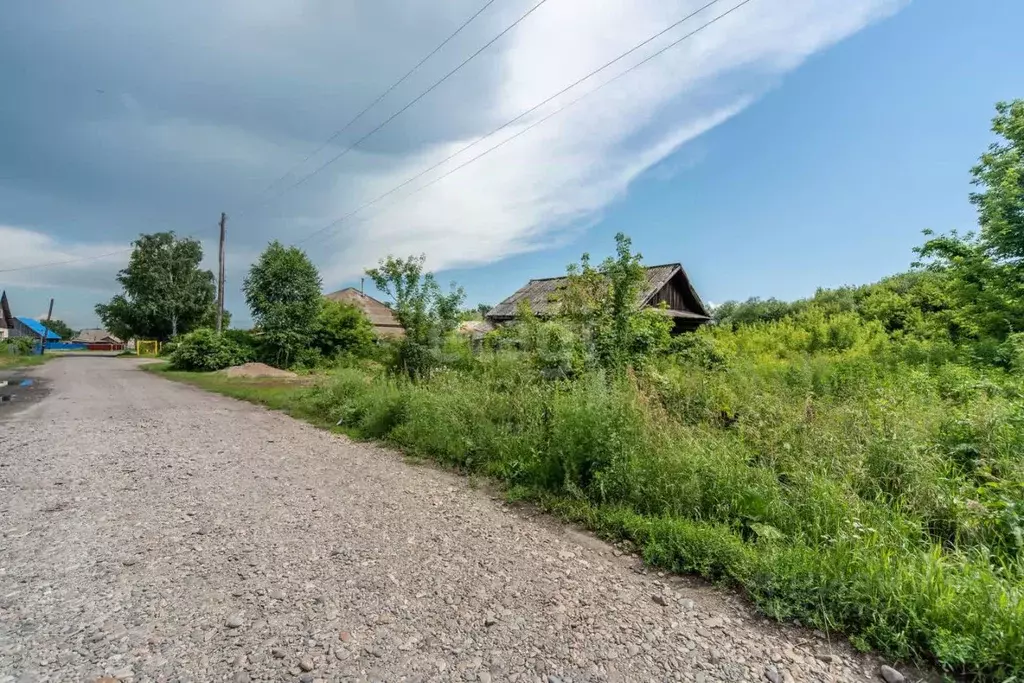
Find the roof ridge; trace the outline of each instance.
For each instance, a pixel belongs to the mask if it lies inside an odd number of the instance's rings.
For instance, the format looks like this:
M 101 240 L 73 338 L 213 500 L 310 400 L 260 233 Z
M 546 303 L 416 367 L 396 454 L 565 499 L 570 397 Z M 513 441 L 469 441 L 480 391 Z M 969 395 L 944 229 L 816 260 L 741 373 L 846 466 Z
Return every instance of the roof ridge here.
M 658 268 L 673 267 L 683 268 L 680 262 L 672 262 L 670 263 L 666 263 L 647 266 L 648 265 L 643 266 L 646 271 L 653 270 Z M 538 282 L 562 279 L 568 278 L 568 274 L 563 274 L 565 275 L 537 278 L 531 278 L 528 282 Z

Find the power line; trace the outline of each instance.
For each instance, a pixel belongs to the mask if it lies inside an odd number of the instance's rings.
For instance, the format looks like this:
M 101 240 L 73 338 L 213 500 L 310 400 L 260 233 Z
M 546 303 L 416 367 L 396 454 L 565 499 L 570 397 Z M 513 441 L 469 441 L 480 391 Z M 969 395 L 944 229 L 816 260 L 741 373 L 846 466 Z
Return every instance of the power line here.
M 101 259 L 120 254 L 132 251 L 131 247 L 99 255 L 77 258 L 61 261 L 38 264 L 5 269 L 0 269 L 0 273 L 15 272 L 70 264 Z
M 303 238 L 294 244 L 302 244 L 319 234 L 324 233 L 387 197 L 504 129 L 631 54 L 721 0 L 713 0 L 707 4 L 647 39 L 541 102 L 511 119 L 492 131 L 380 195 Z M 670 43 L 614 77 L 543 117 L 529 126 L 408 194 L 404 198 L 411 197 L 517 138 L 584 99 L 607 86 L 734 12 L 752 0 L 745 0 L 687 34 Z
M 299 162 L 287 170 L 283 175 L 276 179 L 261 192 L 257 196 L 267 193 L 275 186 L 305 164 L 329 145 L 406 80 L 431 58 L 436 54 L 482 13 L 497 0 L 489 0 L 467 19 L 428 54 L 385 90 L 373 101 L 367 105 L 343 126 L 337 130 L 324 142 L 316 149 Z
M 291 185 L 287 186 L 278 196 L 302 184 L 336 161 L 344 156 L 357 146 L 372 136 L 410 108 L 460 70 L 475 58 L 523 21 L 549 0 L 540 0 L 511 24 L 454 68 L 377 126 L 351 144 L 342 151 L 320 166 Z

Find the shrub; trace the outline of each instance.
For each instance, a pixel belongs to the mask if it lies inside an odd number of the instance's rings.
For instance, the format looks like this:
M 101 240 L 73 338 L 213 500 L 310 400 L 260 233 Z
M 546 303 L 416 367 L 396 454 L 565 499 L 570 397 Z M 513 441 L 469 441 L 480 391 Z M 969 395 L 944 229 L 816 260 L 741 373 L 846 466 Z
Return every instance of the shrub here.
M 3 341 L 3 347 L 1 352 L 6 353 L 12 353 L 16 355 L 30 355 L 36 345 L 32 338 L 28 337 L 14 337 Z
M 210 329 L 200 329 L 178 337 L 176 341 L 177 345 L 170 358 L 171 366 L 178 370 L 206 372 L 219 370 L 246 362 L 254 359 L 250 352 L 231 339 Z
M 374 341 L 373 327 L 366 315 L 358 308 L 351 304 L 325 299 L 312 333 L 312 343 L 324 358 L 335 358 L 340 355 L 366 356 L 372 349 Z

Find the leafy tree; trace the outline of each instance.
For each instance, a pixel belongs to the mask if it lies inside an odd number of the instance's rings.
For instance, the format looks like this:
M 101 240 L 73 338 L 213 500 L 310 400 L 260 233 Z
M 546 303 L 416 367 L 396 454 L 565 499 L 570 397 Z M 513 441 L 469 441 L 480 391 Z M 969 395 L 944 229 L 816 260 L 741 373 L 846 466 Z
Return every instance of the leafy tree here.
M 213 272 L 200 269 L 202 250 L 200 242 L 190 238 L 177 238 L 173 232 L 161 232 L 141 236 L 133 242 L 133 250 L 128 266 L 119 272 L 117 278 L 124 292 L 112 298 L 110 302 L 96 305 L 96 313 L 110 332 L 124 339 L 139 338 L 166 340 L 199 327 L 213 315 L 215 306 L 215 288 Z
M 437 361 L 437 352 L 446 336 L 457 328 L 459 321 L 460 310 L 465 297 L 463 289 L 452 282 L 449 293 L 443 293 L 432 273 L 424 273 L 425 255 L 403 258 L 390 256 L 380 261 L 378 267 L 365 271 L 379 290 L 391 298 L 391 307 L 396 317 L 405 330 L 405 337 L 400 346 L 396 364 L 412 376 L 418 376 L 427 372 Z
M 265 249 L 244 280 L 243 290 L 255 324 L 260 330 L 269 361 L 284 368 L 297 362 L 302 351 L 308 347 L 324 301 L 321 292 L 321 279 L 317 269 L 305 253 L 296 247 L 286 247 L 275 240 Z
M 617 256 L 607 258 L 598 269 L 591 266 L 589 254 L 583 254 L 579 263 L 568 265 L 566 287 L 559 294 L 558 315 L 568 321 L 592 352 L 600 366 L 615 368 L 642 362 L 648 357 L 663 350 L 669 344 L 672 321 L 658 310 L 641 307 L 641 296 L 646 280 L 646 272 L 642 262 L 642 255 L 632 252 L 631 240 L 621 232 L 615 236 Z
M 916 251 L 925 261 L 924 266 L 934 272 L 943 272 L 950 276 L 950 291 L 960 314 L 956 320 L 956 327 L 968 336 L 1005 338 L 1009 333 L 1024 328 L 1024 99 L 997 104 L 991 130 L 1000 138 L 988 148 L 972 171 L 972 182 L 979 190 L 970 194 L 970 200 L 977 208 L 980 231 L 962 236 L 955 232 L 930 238 Z
M 325 299 L 317 320 L 312 337 L 315 345 L 323 356 L 329 358 L 342 354 L 361 355 L 367 354 L 373 346 L 374 338 L 373 326 L 362 310 L 351 304 Z
M 60 336 L 63 341 L 67 341 L 77 335 L 74 330 L 60 319 L 52 319 L 44 323 L 49 330 Z

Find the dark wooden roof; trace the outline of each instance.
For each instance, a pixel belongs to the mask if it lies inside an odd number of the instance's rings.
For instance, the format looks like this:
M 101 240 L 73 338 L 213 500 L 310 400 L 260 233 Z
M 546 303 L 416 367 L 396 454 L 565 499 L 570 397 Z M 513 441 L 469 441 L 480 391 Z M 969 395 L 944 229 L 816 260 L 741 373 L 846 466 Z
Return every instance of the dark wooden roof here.
M 673 263 L 646 267 L 646 283 L 638 297 L 637 306 L 656 305 L 663 300 L 667 303 L 671 300 L 662 294 L 673 283 L 682 298 L 678 301 L 672 301 L 666 314 L 678 319 L 689 319 L 699 324 L 710 319 L 710 314 L 691 284 L 681 264 Z M 488 312 L 487 319 L 495 321 L 504 321 L 514 318 L 518 303 L 523 300 L 528 301 L 532 311 L 542 317 L 554 314 L 558 295 L 565 286 L 568 278 L 564 276 L 530 280 L 527 284 Z

